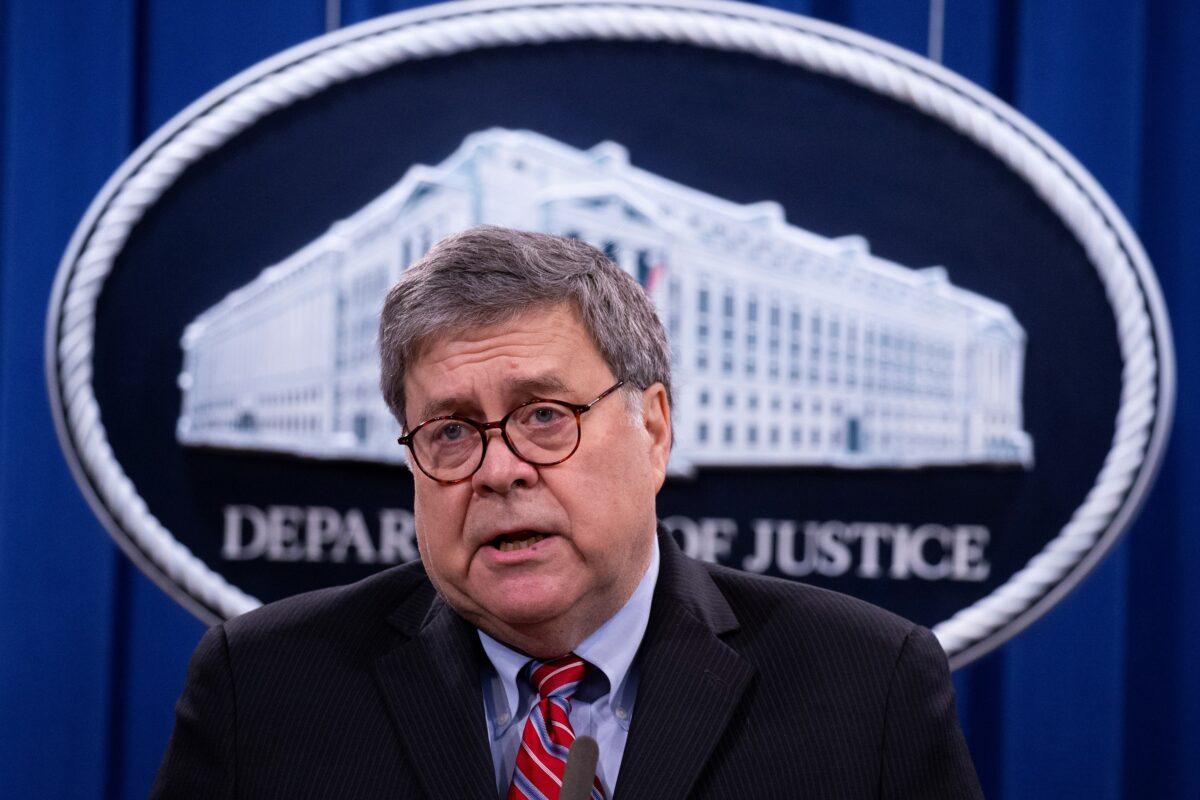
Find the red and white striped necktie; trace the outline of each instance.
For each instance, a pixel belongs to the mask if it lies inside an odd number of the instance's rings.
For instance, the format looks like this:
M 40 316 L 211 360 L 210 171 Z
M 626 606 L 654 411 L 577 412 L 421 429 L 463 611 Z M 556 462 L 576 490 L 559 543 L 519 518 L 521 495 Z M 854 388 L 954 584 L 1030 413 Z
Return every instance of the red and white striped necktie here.
M 539 695 L 539 700 L 530 713 L 523 732 L 521 745 L 516 757 L 513 777 L 508 794 L 508 800 L 559 800 L 568 751 L 575 737 L 569 718 L 572 696 L 585 675 L 588 664 L 573 654 L 549 662 L 531 661 L 528 670 L 530 682 Z M 598 778 L 594 778 L 591 800 L 605 800 L 603 789 Z

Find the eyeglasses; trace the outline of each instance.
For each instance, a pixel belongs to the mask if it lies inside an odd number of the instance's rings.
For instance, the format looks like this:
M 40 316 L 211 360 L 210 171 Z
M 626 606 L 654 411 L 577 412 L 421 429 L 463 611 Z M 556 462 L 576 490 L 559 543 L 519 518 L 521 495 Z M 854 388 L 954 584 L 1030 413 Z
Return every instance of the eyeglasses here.
M 551 466 L 567 460 L 578 448 L 581 437 L 581 416 L 623 385 L 625 381 L 618 381 L 587 404 L 575 404 L 559 400 L 535 398 L 514 408 L 498 422 L 482 422 L 456 415 L 436 417 L 426 420 L 398 439 L 398 444 L 409 447 L 419 468 L 434 481 L 447 485 L 457 484 L 470 478 L 483 465 L 489 438 L 486 431 L 497 429 L 509 450 L 523 461 L 538 466 Z

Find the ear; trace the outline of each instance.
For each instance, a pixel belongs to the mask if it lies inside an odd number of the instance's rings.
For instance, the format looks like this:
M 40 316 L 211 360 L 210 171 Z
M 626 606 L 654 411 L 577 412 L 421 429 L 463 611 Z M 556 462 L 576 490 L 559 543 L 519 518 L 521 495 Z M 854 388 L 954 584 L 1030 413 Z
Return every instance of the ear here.
M 643 409 L 642 422 L 647 433 L 649 442 L 649 453 L 652 467 L 657 475 L 659 489 L 665 480 L 666 468 L 670 455 L 672 440 L 671 411 L 666 390 L 662 383 L 656 382 L 643 391 L 642 405 Z

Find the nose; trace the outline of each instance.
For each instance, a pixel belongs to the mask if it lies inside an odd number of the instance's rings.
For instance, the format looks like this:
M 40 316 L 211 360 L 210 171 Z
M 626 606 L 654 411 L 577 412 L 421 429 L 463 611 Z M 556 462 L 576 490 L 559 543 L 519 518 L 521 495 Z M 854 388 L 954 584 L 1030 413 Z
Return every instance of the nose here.
M 530 487 L 540 479 L 537 467 L 519 458 L 509 447 L 498 430 L 490 430 L 485 433 L 489 438 L 485 456 L 482 464 L 472 477 L 472 488 L 478 494 L 496 494 L 505 495 L 519 487 Z

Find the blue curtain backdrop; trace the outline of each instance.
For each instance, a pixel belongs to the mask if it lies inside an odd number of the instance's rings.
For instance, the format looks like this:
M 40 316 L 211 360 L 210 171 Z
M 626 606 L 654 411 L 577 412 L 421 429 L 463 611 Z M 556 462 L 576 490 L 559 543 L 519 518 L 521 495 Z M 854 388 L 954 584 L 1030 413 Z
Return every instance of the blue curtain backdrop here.
M 145 796 L 172 726 L 173 705 L 202 626 L 137 571 L 96 523 L 68 472 L 55 439 L 44 387 L 43 322 L 54 271 L 76 222 L 105 180 L 137 143 L 204 91 L 268 55 L 326 31 L 325 0 L 114 0 L 84 4 L 61 0 L 0 0 L 0 198 L 0 746 L 0 794 L 10 797 L 117 798 Z M 1200 559 L 1200 505 L 1194 485 L 1200 473 L 1200 388 L 1194 371 L 1200 342 L 1200 48 L 1200 5 L 1190 0 L 1154 0 L 1141 5 L 1121 0 L 946 0 L 944 63 L 1018 108 L 1073 152 L 1109 192 L 1142 237 L 1159 275 L 1172 316 L 1179 364 L 1178 420 L 1160 479 L 1137 523 L 1102 566 L 1052 612 L 1009 644 L 956 676 L 961 717 L 989 798 L 1200 798 L 1200 630 L 1200 583 L 1191 576 Z M 771 5 L 841 24 L 921 53 L 926 53 L 930 6 L 922 0 L 779 0 Z M 382 0 L 342 0 L 339 19 L 344 26 L 407 6 Z

